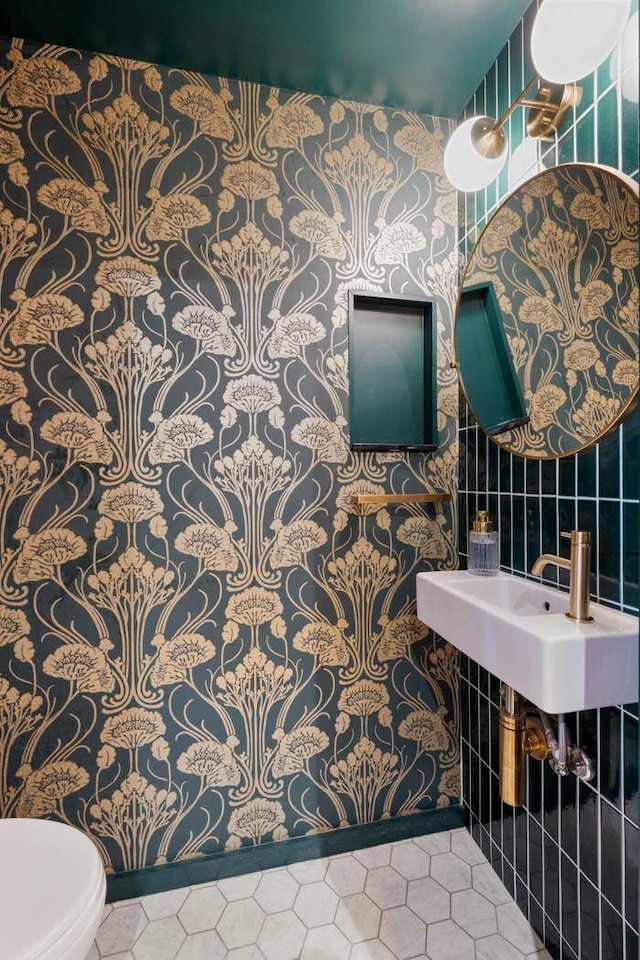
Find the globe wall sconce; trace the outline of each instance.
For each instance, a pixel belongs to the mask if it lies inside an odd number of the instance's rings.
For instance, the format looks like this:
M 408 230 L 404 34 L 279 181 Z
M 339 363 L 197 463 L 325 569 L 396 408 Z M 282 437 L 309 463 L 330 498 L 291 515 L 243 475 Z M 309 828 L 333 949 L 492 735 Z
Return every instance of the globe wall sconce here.
M 518 107 L 529 107 L 525 131 L 530 138 L 553 139 L 569 109 L 579 104 L 582 92 L 575 82 L 598 67 L 615 49 L 622 36 L 629 17 L 631 0 L 543 0 L 533 25 L 531 40 L 531 52 L 536 74 L 515 100 L 498 120 L 488 116 L 471 117 L 458 126 L 448 141 L 444 158 L 445 174 L 453 186 L 463 192 L 474 192 L 485 187 L 499 175 L 508 158 L 508 141 L 504 128 L 507 120 Z

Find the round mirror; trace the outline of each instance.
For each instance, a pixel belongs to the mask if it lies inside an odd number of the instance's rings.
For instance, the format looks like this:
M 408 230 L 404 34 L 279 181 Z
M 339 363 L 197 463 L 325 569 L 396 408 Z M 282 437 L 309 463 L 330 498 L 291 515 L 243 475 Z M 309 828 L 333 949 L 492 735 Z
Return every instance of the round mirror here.
M 638 187 L 619 171 L 587 164 L 565 164 L 545 171 L 519 186 L 493 215 L 476 243 L 466 268 L 458 300 L 455 333 L 456 359 L 463 389 L 477 421 L 501 446 L 522 456 L 543 459 L 567 456 L 596 442 L 625 416 L 637 395 L 639 382 Z

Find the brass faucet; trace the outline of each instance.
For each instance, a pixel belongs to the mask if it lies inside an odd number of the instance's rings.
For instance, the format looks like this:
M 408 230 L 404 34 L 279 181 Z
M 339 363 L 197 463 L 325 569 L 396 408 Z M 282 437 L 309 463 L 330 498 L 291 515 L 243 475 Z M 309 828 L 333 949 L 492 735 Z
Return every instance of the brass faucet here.
M 543 554 L 536 560 L 531 569 L 531 575 L 540 576 L 543 570 L 549 563 L 570 571 L 569 611 L 565 616 L 578 622 L 589 622 L 593 620 L 589 613 L 590 542 L 591 538 L 588 531 L 575 530 L 570 533 L 562 533 L 561 537 L 571 540 L 571 554 L 569 559 L 550 554 Z

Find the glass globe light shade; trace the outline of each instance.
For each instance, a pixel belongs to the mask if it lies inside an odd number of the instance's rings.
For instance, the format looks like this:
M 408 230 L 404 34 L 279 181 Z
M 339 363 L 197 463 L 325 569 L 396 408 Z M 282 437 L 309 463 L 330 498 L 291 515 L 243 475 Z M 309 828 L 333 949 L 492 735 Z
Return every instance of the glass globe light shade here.
M 498 157 L 486 157 L 479 152 L 472 138 L 472 131 L 475 125 L 481 122 L 490 127 L 495 125 L 495 120 L 489 117 L 471 117 L 455 129 L 446 146 L 444 157 L 444 171 L 447 178 L 454 187 L 463 192 L 475 192 L 485 187 L 495 179 L 503 168 L 507 158 L 506 139 L 504 148 Z
M 638 103 L 640 98 L 640 72 L 639 67 L 640 35 L 639 15 L 637 11 L 631 17 L 625 29 L 620 42 L 610 60 L 609 74 L 612 84 L 620 80 L 622 96 L 631 103 Z
M 555 83 L 567 83 L 579 80 L 595 70 L 615 48 L 624 30 L 629 16 L 631 0 L 544 0 L 534 22 L 531 38 L 531 54 L 536 72 L 545 80 Z

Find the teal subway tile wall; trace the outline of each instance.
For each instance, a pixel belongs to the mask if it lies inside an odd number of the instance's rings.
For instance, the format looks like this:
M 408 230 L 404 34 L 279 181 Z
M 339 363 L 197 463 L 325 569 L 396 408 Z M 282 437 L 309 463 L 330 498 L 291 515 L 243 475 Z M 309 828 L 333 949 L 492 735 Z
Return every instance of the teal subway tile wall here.
M 560 778 L 535 760 L 527 760 L 526 804 L 516 811 L 500 802 L 498 790 L 498 738 L 499 682 L 464 656 L 462 660 L 462 738 L 463 800 L 470 830 L 556 960 L 638 960 L 638 868 L 640 811 L 638 801 L 638 709 L 635 703 L 570 716 L 571 731 L 597 762 L 597 778 L 588 785 L 572 777 Z M 502 569 L 525 574 L 541 552 L 561 553 L 560 532 L 578 527 L 589 529 L 594 539 L 592 597 L 637 615 L 639 604 L 640 415 L 637 410 L 595 447 L 561 460 L 528 461 L 504 452 L 479 429 L 462 397 L 460 405 L 459 549 L 462 566 L 467 562 L 467 531 L 475 510 L 486 505 L 499 527 Z M 581 81 L 582 100 L 566 119 L 554 142 L 541 145 L 541 166 L 577 161 L 609 165 L 638 180 L 638 62 L 623 65 L 615 53 L 592 75 Z M 497 116 L 517 95 L 534 74 L 529 53 L 530 32 L 537 7 L 535 2 L 524 16 L 464 111 L 464 117 L 486 112 Z M 460 250 L 466 257 L 491 214 L 521 178 L 525 112 L 519 109 L 507 120 L 511 159 L 496 182 L 481 192 L 460 197 Z

